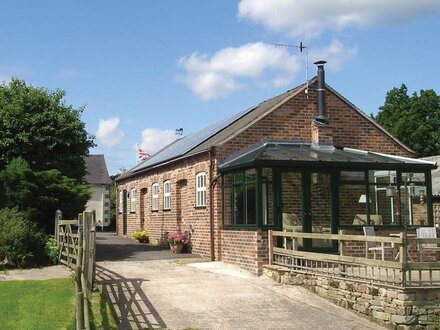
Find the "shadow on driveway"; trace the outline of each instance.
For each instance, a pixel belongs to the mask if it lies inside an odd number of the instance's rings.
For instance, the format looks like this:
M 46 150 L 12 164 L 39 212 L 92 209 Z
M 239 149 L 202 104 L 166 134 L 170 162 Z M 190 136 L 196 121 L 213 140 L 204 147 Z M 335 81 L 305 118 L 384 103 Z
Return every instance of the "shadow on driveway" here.
M 189 258 L 198 258 L 200 256 L 186 253 L 184 254 L 175 254 L 171 252 L 168 246 L 156 246 L 148 244 L 138 243 L 135 239 L 118 236 L 113 232 L 97 232 L 96 239 L 96 261 L 144 261 L 155 260 Z
M 141 288 L 142 283 L 147 280 L 140 278 L 126 278 L 121 275 L 99 265 L 96 266 L 96 279 L 102 286 L 102 293 L 111 304 L 114 314 L 119 316 L 119 329 L 133 329 L 156 328 L 165 328 L 166 324 L 161 317 Z

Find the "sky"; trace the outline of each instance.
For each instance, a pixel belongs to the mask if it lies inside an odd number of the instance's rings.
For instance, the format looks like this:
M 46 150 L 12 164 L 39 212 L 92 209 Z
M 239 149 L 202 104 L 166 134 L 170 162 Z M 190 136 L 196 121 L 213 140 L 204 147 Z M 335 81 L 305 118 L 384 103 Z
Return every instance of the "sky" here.
M 96 147 L 90 150 L 90 154 L 104 154 L 110 174 L 116 174 L 137 164 L 137 143 L 145 151 L 152 154 L 177 138 L 175 130 L 181 127 L 186 135 L 297 86 L 317 74 L 313 61 L 326 60 L 326 82 L 368 115 L 375 114 L 384 102 L 387 91 L 404 83 L 411 93 L 433 88 L 439 95 L 440 1 L 436 0 L 265 0 L 217 1 L 195 0 L 67 1 L 57 0 L 29 1 L 2 1 L 0 16 L 0 81 L 7 84 L 12 77 L 17 77 L 36 87 L 66 91 L 65 103 L 75 108 L 86 107 L 82 116 L 87 131 L 95 136 Z M 307 48 L 302 52 L 297 48 L 301 41 Z

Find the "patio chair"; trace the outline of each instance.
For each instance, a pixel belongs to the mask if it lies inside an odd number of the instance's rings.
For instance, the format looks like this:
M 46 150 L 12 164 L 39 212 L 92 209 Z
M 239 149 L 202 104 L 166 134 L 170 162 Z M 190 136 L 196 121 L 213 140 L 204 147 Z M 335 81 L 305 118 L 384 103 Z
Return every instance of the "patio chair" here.
M 435 227 L 421 227 L 416 229 L 417 237 L 418 239 L 431 238 L 437 238 L 437 232 Z M 440 251 L 440 247 L 435 243 L 420 243 L 422 244 L 418 244 L 418 248 L 419 258 L 423 257 L 423 252 L 426 251 L 433 251 L 437 252 Z
M 368 254 L 371 250 L 372 251 L 374 256 L 374 259 L 376 259 L 376 255 L 379 250 L 381 253 L 382 260 L 385 260 L 385 250 L 388 249 L 393 250 L 393 247 L 389 245 L 385 245 L 382 241 L 381 243 L 367 241 L 366 244 L 366 258 L 368 258 Z M 367 236 L 375 236 L 375 232 L 374 227 L 370 226 L 365 226 L 363 227 L 364 235 Z

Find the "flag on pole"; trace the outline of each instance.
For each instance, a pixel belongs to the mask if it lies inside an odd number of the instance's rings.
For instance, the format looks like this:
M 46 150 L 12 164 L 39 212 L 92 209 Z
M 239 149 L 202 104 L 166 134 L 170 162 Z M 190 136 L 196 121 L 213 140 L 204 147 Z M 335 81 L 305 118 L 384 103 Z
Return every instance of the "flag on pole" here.
M 141 149 L 139 144 L 137 144 L 138 154 L 138 161 L 147 159 L 151 157 L 151 154 L 150 154 L 146 152 Z

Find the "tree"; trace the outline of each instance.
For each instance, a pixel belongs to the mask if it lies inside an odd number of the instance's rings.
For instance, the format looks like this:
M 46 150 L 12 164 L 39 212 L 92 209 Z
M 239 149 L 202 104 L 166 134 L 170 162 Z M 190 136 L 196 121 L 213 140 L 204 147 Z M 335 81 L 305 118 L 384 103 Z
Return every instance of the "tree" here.
M 394 88 L 387 92 L 386 99 L 384 105 L 380 107 L 377 116 L 371 117 L 386 129 L 394 136 L 413 150 L 418 157 L 425 157 L 440 154 L 440 98 L 434 90 L 421 90 L 419 95 L 415 92 L 412 96 L 408 96 L 408 89 L 403 83 L 400 88 Z
M 33 171 L 42 171 L 56 169 L 67 177 L 82 181 L 86 172 L 84 159 L 88 154 L 88 149 L 94 146 L 93 137 L 86 132 L 84 123 L 80 120 L 83 108 L 75 109 L 71 106 L 67 106 L 63 100 L 65 93 L 59 90 L 53 92 L 42 88 L 37 88 L 27 84 L 23 80 L 13 79 L 8 85 L 0 85 L 0 170 L 15 158 L 20 157 L 27 161 Z
M 0 208 L 12 208 L 16 209 L 48 231 L 52 231 L 55 211 L 60 208 L 66 217 L 73 217 L 83 210 L 86 203 L 90 196 L 89 186 L 83 183 L 86 172 L 85 159 L 89 153 L 89 148 L 94 146 L 93 137 L 86 132 L 85 125 L 80 119 L 84 108 L 75 109 L 71 106 L 66 105 L 63 99 L 65 92 L 58 90 L 53 92 L 46 89 L 33 87 L 18 79 L 14 79 L 8 84 L 0 84 Z
M 78 213 L 83 211 L 86 203 L 91 195 L 90 187 L 86 184 L 78 184 L 76 180 L 62 175 L 61 172 L 55 169 L 43 171 L 33 171 L 25 160 L 21 158 L 14 158 L 0 173 L 0 208 L 14 208 L 23 213 L 26 218 L 38 223 L 40 227 L 48 231 L 53 231 L 54 214 L 57 209 L 61 209 L 65 218 L 72 218 L 76 217 Z

